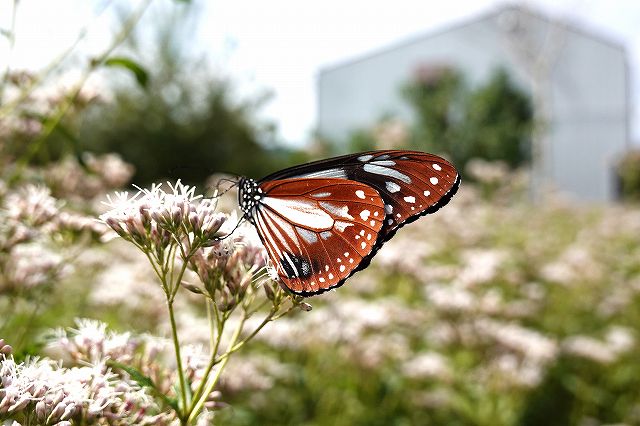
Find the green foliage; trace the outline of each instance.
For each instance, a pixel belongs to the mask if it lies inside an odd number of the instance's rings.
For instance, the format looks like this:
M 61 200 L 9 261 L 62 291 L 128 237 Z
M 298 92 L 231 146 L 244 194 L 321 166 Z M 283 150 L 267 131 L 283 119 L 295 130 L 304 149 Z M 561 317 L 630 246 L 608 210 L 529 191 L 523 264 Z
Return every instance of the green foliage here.
M 136 80 L 141 87 L 147 87 L 147 85 L 149 78 L 148 72 L 139 64 L 135 61 L 129 58 L 123 57 L 113 57 L 104 61 L 104 66 L 117 67 L 121 67 L 126 69 L 130 71 L 134 76 Z
M 640 201 L 640 150 L 636 149 L 637 150 L 628 151 L 618 165 L 617 173 L 619 178 L 621 195 L 625 199 L 633 201 Z
M 462 108 L 464 107 L 464 99 L 465 95 L 462 76 L 458 73 L 448 68 L 438 68 L 431 70 L 424 70 L 417 78 L 402 89 L 404 97 L 414 109 L 416 123 L 414 131 L 415 144 L 419 146 L 426 151 L 435 152 L 446 152 L 453 155 L 459 150 L 460 138 L 459 138 Z
M 178 70 L 170 76 L 153 76 L 146 91 L 123 89 L 116 94 L 115 102 L 97 107 L 86 121 L 81 134 L 85 149 L 95 152 L 117 152 L 136 167 L 137 172 L 134 181 L 144 184 L 166 178 L 181 178 L 187 182 L 201 183 L 212 174 L 219 171 L 239 173 L 263 174 L 273 168 L 275 160 L 258 140 L 266 132 L 254 123 L 252 115 L 255 106 L 250 104 L 234 105 L 228 83 L 209 78 L 197 81 L 185 70 Z
M 497 70 L 486 84 L 473 89 L 467 87 L 461 75 L 455 71 L 445 67 L 422 75 L 403 88 L 403 95 L 413 108 L 416 120 L 413 144 L 414 148 L 436 152 L 446 153 L 461 170 L 471 158 L 504 161 L 513 168 L 530 161 L 530 137 L 533 120 L 533 111 L 528 96 L 516 87 L 504 70 Z
M 533 113 L 531 104 L 528 97 L 513 84 L 505 70 L 498 70 L 487 84 L 470 93 L 466 108 L 466 115 L 463 127 L 463 136 L 465 140 L 462 155 L 466 158 L 472 158 L 477 157 L 489 160 L 502 160 L 514 168 L 530 160 L 530 137 L 532 129 Z
M 197 8 L 192 5 L 176 5 L 174 13 L 160 12 L 154 18 L 156 25 L 152 32 L 138 33 L 131 39 L 130 45 L 135 53 L 135 62 L 128 58 L 114 57 L 107 65 L 123 67 L 132 73 L 139 85 L 133 86 L 125 81 L 115 86 L 113 101 L 96 105 L 86 117 L 81 130 L 82 149 L 94 152 L 117 152 L 136 167 L 135 182 L 143 185 L 159 180 L 180 178 L 187 183 L 202 184 L 212 173 L 223 172 L 260 176 L 284 164 L 289 152 L 276 151 L 274 124 L 258 120 L 257 112 L 268 99 L 268 95 L 254 95 L 251 99 L 239 101 L 234 93 L 231 81 L 220 76 L 205 58 L 200 58 L 187 48 L 196 24 Z M 150 33 L 152 49 L 148 48 Z

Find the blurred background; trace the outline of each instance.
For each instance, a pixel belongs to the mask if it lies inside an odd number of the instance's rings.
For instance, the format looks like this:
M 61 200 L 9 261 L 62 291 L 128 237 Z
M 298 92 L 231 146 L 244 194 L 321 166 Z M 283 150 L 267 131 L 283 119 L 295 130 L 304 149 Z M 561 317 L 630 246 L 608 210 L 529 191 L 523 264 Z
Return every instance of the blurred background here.
M 18 358 L 41 353 L 48 328 L 73 325 L 75 316 L 105 319 L 114 329 L 167 334 L 161 294 L 139 254 L 116 243 L 102 244 L 94 222 L 108 191 L 180 178 L 207 193 L 222 173 L 257 177 L 301 162 L 361 150 L 397 148 L 434 152 L 449 158 L 463 174 L 462 190 L 443 211 L 412 224 L 384 247 L 370 266 L 338 291 L 311 299 L 314 310 L 270 324 L 251 348 L 232 361 L 220 390 L 228 406 L 219 413 L 226 424 L 415 425 L 563 425 L 640 424 L 640 361 L 637 356 L 640 311 L 640 85 L 640 6 L 634 1 L 575 0 L 518 2 L 451 0 L 444 4 L 405 0 L 390 3 L 280 0 L 268 2 L 183 0 L 93 1 L 0 0 L 0 335 L 15 347 Z M 180 320 L 189 342 L 207 341 L 202 308 L 185 301 Z M 225 208 L 235 208 L 231 196 Z

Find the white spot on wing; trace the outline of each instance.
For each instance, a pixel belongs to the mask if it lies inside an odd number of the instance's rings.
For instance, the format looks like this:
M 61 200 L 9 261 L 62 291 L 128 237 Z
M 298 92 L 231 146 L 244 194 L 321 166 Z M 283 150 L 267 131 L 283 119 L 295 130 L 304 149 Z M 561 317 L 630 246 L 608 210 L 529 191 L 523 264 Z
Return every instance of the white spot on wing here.
M 391 214 L 393 211 L 393 206 L 389 204 L 385 204 L 385 210 L 386 214 Z
M 303 228 L 297 227 L 296 226 L 296 230 L 303 240 L 310 244 L 315 243 L 318 241 L 316 233 Z
M 363 210 L 364 211 L 361 211 L 360 216 L 364 222 L 365 221 L 366 221 L 370 215 L 370 211 L 368 210 Z
M 406 196 L 408 197 L 404 197 L 404 201 L 406 201 L 408 203 L 415 203 L 415 197 L 413 196 Z
M 332 233 L 329 231 L 325 231 L 320 233 L 320 237 L 324 240 L 326 240 L 331 237 Z
M 315 193 L 311 194 L 312 197 L 317 198 L 325 198 L 331 196 L 331 193 L 329 192 L 317 192 L 319 193 Z
M 350 226 L 353 226 L 353 223 L 346 222 L 342 221 L 336 221 L 334 225 L 334 227 L 337 231 L 342 232 L 344 232 L 345 229 Z
M 346 173 L 343 169 L 336 168 L 332 169 L 329 169 L 303 174 L 296 177 L 319 178 L 338 178 L 345 179 L 347 178 Z
M 292 223 L 300 225 L 308 228 L 320 230 L 330 229 L 334 223 L 333 218 L 325 211 L 318 208 L 313 202 L 302 202 L 298 200 L 293 200 L 271 197 L 265 197 L 262 201 L 263 204 L 269 207 Z
M 371 164 L 382 166 L 393 166 L 396 164 L 395 161 L 389 160 L 383 161 L 375 160 L 377 161 L 372 161 Z
M 436 177 L 431 177 L 430 180 L 431 184 L 435 185 L 438 184 L 438 178 Z
M 358 160 L 362 162 L 366 162 L 373 158 L 373 155 L 364 155 L 359 157 L 358 156 Z
M 363 190 L 358 190 L 356 191 L 355 192 L 356 196 L 361 199 L 365 199 L 365 195 Z
M 364 249 L 365 249 L 367 244 L 365 243 L 367 242 L 362 242 L 361 244 L 361 248 Z
M 426 190 L 423 192 L 424 195 L 428 197 L 431 194 L 430 191 Z
M 381 166 L 374 164 L 365 164 L 362 168 L 367 172 L 380 175 L 389 176 L 397 179 L 403 182 L 408 184 L 412 182 L 410 177 L 394 169 Z
M 346 206 L 339 207 L 327 202 L 320 202 L 320 206 L 325 210 L 331 214 L 331 215 L 346 219 L 353 220 L 353 216 L 348 213 L 348 207 Z
M 441 171 L 442 169 L 440 165 L 435 163 L 432 165 L 435 170 L 437 171 Z
M 394 182 L 388 181 L 386 183 L 385 181 L 386 188 L 389 192 L 394 193 L 399 191 L 400 190 L 400 186 Z
M 339 272 L 344 272 L 346 268 L 344 265 L 340 265 L 339 270 L 341 271 Z

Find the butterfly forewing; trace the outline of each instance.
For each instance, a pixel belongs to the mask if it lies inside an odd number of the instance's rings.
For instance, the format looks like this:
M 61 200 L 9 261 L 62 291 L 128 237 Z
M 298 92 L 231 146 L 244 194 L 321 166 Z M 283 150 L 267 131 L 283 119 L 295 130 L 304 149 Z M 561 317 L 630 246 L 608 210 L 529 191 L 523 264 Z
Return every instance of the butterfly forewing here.
M 367 264 L 385 219 L 384 203 L 378 192 L 368 185 L 337 178 L 307 178 L 266 181 L 259 184 L 264 195 L 255 208 L 254 222 L 283 283 L 295 293 L 308 295 L 318 293 L 339 286 L 354 272 Z
M 265 177 L 261 182 L 279 179 L 295 178 L 299 179 L 328 177 L 345 179 L 363 183 L 375 189 L 383 199 L 385 206 L 386 218 L 380 233 L 378 246 L 393 236 L 397 229 L 425 214 L 434 212 L 447 203 L 457 190 L 460 179 L 455 167 L 441 157 L 431 154 L 416 151 L 394 150 L 383 150 L 358 153 L 318 161 L 286 169 Z

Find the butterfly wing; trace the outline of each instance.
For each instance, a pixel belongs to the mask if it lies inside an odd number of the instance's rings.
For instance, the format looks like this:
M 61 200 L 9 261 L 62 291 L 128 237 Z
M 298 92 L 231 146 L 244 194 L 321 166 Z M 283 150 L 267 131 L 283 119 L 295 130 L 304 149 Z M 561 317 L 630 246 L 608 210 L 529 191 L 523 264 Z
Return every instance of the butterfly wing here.
M 369 185 L 337 178 L 307 178 L 263 181 L 259 187 L 265 194 L 252 212 L 252 219 L 283 284 L 296 294 L 313 295 L 340 286 L 351 274 L 367 266 L 385 218 L 384 203 L 378 192 Z
M 458 188 L 461 179 L 454 166 L 444 159 L 436 155 L 416 151 L 396 150 L 382 150 L 365 152 L 341 156 L 288 168 L 265 177 L 259 182 L 264 183 L 275 180 L 298 178 L 333 178 L 350 180 L 363 183 L 375 189 L 383 199 L 385 210 L 385 220 L 380 231 L 376 249 L 393 236 L 400 227 L 415 220 L 421 216 L 435 211 L 447 204 Z

